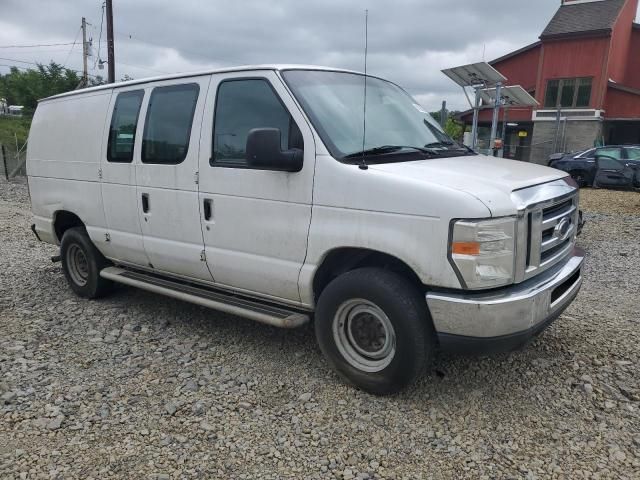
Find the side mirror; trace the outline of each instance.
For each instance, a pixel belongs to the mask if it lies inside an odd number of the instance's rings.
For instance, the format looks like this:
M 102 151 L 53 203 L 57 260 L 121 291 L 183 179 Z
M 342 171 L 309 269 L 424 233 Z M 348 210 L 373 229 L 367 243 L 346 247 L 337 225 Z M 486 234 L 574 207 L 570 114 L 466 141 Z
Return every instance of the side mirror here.
M 257 128 L 249 131 L 246 144 L 246 160 L 250 168 L 261 169 L 276 170 L 290 172 L 297 172 L 301 170 L 303 165 L 303 150 L 299 149 L 292 149 L 283 151 L 281 148 L 281 133 L 279 129 L 275 128 Z

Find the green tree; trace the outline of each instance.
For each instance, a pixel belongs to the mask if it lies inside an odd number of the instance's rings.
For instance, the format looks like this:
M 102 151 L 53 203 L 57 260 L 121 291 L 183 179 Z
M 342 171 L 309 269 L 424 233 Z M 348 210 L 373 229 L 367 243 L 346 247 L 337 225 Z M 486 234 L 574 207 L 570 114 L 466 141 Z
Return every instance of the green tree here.
M 38 64 L 36 68 L 24 70 L 12 67 L 8 74 L 0 75 L 0 97 L 6 98 L 8 103 L 14 105 L 22 105 L 28 110 L 33 111 L 37 105 L 39 99 L 62 93 L 76 89 L 81 81 L 80 77 L 76 72 L 54 62 L 47 65 Z
M 447 134 L 453 139 L 458 141 L 462 141 L 464 133 L 464 125 L 460 122 L 456 120 L 452 117 L 448 117 L 444 129 Z
M 458 141 L 462 141 L 464 132 L 464 125 L 456 119 L 461 112 L 457 111 L 452 111 L 446 110 L 447 120 L 444 127 L 444 131 L 452 138 Z M 429 113 L 438 123 L 441 123 L 441 111 L 437 111 Z

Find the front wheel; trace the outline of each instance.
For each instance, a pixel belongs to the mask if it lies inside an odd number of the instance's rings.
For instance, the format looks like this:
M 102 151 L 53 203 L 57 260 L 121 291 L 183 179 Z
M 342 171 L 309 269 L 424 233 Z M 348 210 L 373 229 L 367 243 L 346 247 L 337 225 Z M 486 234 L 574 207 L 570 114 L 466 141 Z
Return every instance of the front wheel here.
M 85 229 L 81 227 L 75 227 L 67 230 L 63 236 L 60 249 L 63 272 L 72 290 L 79 296 L 87 298 L 96 298 L 106 295 L 112 288 L 112 282 L 99 276 L 101 270 L 109 265 L 108 261 L 97 249 L 88 236 Z
M 381 269 L 365 268 L 345 273 L 331 282 L 322 293 L 318 302 L 315 319 L 315 332 L 321 350 L 334 369 L 348 382 L 370 393 L 381 395 L 395 393 L 414 381 L 431 359 L 435 349 L 435 335 L 424 297 L 416 286 L 398 274 Z
M 570 176 L 571 176 L 573 180 L 577 183 L 578 187 L 581 188 L 587 186 L 588 182 L 587 183 L 586 175 L 582 172 L 571 172 Z

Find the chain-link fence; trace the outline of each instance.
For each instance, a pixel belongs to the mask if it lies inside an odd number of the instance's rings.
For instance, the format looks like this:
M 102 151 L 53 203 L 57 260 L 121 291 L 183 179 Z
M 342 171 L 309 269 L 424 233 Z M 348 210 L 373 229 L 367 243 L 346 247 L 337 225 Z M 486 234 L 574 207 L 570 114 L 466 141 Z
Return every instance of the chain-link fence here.
M 8 180 L 13 177 L 26 175 L 26 143 L 21 146 L 0 144 L 0 175 Z
M 498 152 L 498 156 L 514 160 L 518 160 L 538 164 L 547 165 L 550 157 L 554 152 L 554 147 L 553 142 L 544 142 L 539 144 L 527 145 L 517 145 L 505 144 L 503 149 Z M 495 153 L 480 141 L 477 150 L 479 153 L 491 156 Z

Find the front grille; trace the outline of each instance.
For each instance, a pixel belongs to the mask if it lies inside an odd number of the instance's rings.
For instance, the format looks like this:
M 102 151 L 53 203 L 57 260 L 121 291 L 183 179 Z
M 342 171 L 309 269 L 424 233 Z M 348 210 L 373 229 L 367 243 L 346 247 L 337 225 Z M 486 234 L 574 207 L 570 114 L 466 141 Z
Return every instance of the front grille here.
M 573 249 L 577 232 L 578 222 L 578 190 L 566 181 L 562 180 L 520 191 L 514 192 L 515 200 L 519 203 L 518 244 L 518 251 L 516 261 L 516 281 L 526 280 L 540 273 L 558 263 L 568 256 Z

